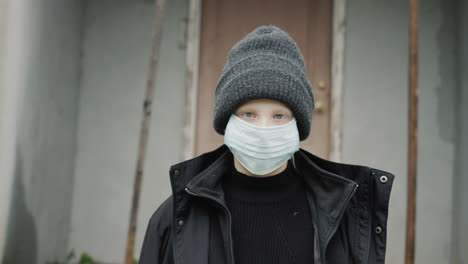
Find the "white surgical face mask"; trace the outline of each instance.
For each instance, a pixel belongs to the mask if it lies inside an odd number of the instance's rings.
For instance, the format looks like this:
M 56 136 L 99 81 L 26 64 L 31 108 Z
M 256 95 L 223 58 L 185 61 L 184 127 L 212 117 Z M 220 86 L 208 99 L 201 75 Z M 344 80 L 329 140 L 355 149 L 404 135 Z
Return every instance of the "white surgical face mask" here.
M 247 170 L 256 175 L 265 175 L 277 169 L 293 156 L 295 152 L 299 150 L 299 135 L 295 118 L 283 125 L 278 126 L 262 127 L 254 125 L 232 114 L 226 127 L 224 138 L 224 142 L 228 147 L 237 159 Z

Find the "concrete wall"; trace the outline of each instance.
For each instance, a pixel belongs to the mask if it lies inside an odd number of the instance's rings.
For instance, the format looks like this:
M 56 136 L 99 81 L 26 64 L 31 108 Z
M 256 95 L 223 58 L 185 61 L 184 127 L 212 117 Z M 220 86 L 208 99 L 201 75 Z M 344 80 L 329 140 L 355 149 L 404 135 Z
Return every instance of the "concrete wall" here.
M 140 123 L 142 116 L 141 112 L 145 86 L 154 12 L 152 1 L 100 0 L 102 1 L 86 1 L 83 53 L 83 75 L 81 91 L 78 133 L 78 150 L 76 164 L 70 248 L 78 253 L 87 252 L 98 260 L 118 263 L 123 261 L 126 242 Z M 185 90 L 185 54 L 184 47 L 179 47 L 180 23 L 187 14 L 187 1 L 183 0 L 167 1 L 161 48 L 161 56 L 158 71 L 148 153 L 145 168 L 136 241 L 135 254 L 138 258 L 146 226 L 152 213 L 171 192 L 168 171 L 170 165 L 181 160 L 182 155 Z
M 79 1 L 69 0 L 19 0 L 9 2 L 8 8 L 5 50 L 1 50 L 5 59 L 4 76 L 1 97 L 2 107 L 2 141 L 2 162 L 8 162 L 7 167 L 2 167 L 2 199 L 4 188 L 11 188 L 9 195 L 8 227 L 6 235 L 0 237 L 5 240 L 3 263 L 44 263 L 48 261 L 63 260 L 68 252 L 68 237 L 73 179 L 78 84 L 79 80 L 79 56 L 81 7 Z M 4 142 L 7 148 L 3 150 Z
M 454 185 L 455 190 L 454 195 L 454 217 L 453 234 L 456 245 L 453 252 L 454 259 L 453 263 L 459 264 L 468 263 L 468 228 L 466 224 L 468 220 L 468 184 L 468 118 L 468 48 L 468 2 L 463 0 L 459 0 L 457 4 L 458 15 L 457 18 L 458 26 L 457 39 L 458 43 L 457 50 L 457 71 L 458 75 L 457 108 L 457 147 L 455 161 L 455 165 L 456 171 Z
M 407 0 L 389 1 L 358 0 L 360 1 L 348 1 L 346 47 L 345 52 L 343 162 L 367 164 L 393 172 L 396 176 L 390 202 L 390 214 L 388 224 L 387 263 L 403 263 L 405 239 L 406 205 L 408 81 L 408 38 L 409 8 Z M 453 168 L 455 145 L 455 106 L 453 102 L 456 98 L 455 49 L 455 26 L 453 1 L 432 0 L 421 2 L 420 15 L 420 45 L 418 169 L 416 256 L 416 263 L 449 263 L 453 237 L 451 224 L 453 219 L 452 202 L 454 172 Z
M 416 263 L 450 263 L 452 250 L 454 243 L 452 232 L 453 210 L 454 163 L 456 143 L 455 139 L 456 93 L 457 88 L 456 57 L 456 33 L 454 1 L 433 0 L 422 2 L 420 10 L 420 74 L 419 79 L 418 176 L 416 236 Z
M 7 102 L 12 102 L 11 98 L 15 98 L 14 93 L 15 89 L 7 89 L 8 85 L 7 74 L 7 41 L 10 31 L 8 26 L 10 1 L 0 1 L 0 259 L 4 258 L 3 257 L 9 212 L 11 197 L 11 188 L 13 177 L 13 165 L 14 161 L 12 153 L 14 153 L 15 122 L 14 107 Z
M 407 100 L 407 57 L 408 35 L 407 30 L 408 18 L 408 6 L 406 0 L 384 1 L 358 0 L 360 1 L 347 1 L 347 29 L 345 43 L 344 96 L 343 162 L 364 164 L 390 171 L 396 176 L 390 200 L 390 213 L 388 221 L 388 229 L 386 263 L 403 263 L 404 229 L 405 224 L 406 178 L 407 113 L 408 109 Z

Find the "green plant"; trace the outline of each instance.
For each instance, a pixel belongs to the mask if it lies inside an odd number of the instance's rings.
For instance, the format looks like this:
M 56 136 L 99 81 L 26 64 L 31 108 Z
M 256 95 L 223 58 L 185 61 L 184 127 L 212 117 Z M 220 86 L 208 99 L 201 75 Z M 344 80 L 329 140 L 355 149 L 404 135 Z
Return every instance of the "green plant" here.
M 89 254 L 85 252 L 81 254 L 79 259 L 78 262 L 73 262 L 76 256 L 74 250 L 72 250 L 67 256 L 65 260 L 63 261 L 59 261 L 47 262 L 47 264 L 92 264 L 100 264 L 100 263 L 94 260 Z M 134 263 L 138 264 L 137 262 Z
M 82 254 L 78 263 L 79 264 L 97 264 L 99 263 L 95 261 L 90 255 L 86 253 L 82 253 Z
M 93 259 L 89 254 L 85 252 L 81 254 L 79 259 L 78 262 L 73 262 L 76 256 L 74 250 L 71 250 L 64 261 L 55 261 L 45 263 L 47 264 L 101 264 L 101 263 Z M 133 262 L 133 264 L 138 264 L 138 261 L 135 259 Z

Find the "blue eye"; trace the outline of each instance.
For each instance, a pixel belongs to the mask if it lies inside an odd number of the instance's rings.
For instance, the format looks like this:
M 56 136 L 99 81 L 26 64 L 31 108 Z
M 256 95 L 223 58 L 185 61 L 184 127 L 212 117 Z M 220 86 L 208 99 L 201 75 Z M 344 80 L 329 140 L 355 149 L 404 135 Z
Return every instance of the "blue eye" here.
M 284 118 L 284 115 L 282 114 L 277 114 L 276 113 L 275 118 L 282 119 Z
M 245 111 L 244 116 L 251 118 L 249 117 L 254 117 L 254 114 L 250 112 L 246 112 Z

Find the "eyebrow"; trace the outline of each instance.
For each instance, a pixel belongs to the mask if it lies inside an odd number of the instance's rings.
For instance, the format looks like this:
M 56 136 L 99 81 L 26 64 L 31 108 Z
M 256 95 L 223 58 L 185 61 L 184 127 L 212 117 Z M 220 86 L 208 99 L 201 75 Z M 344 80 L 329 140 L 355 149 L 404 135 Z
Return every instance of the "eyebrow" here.
M 277 112 L 288 113 L 292 114 L 292 111 L 288 109 L 278 108 L 280 107 L 276 107 L 272 109 L 272 112 Z M 249 106 L 243 106 L 245 107 L 241 107 L 236 111 L 256 111 L 258 110 L 253 107 Z

